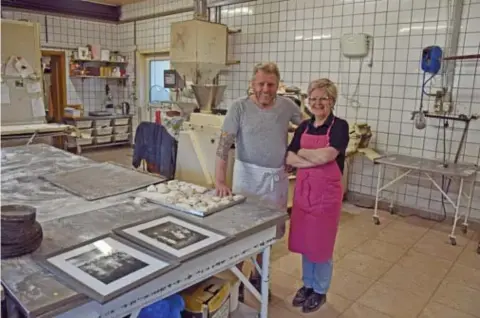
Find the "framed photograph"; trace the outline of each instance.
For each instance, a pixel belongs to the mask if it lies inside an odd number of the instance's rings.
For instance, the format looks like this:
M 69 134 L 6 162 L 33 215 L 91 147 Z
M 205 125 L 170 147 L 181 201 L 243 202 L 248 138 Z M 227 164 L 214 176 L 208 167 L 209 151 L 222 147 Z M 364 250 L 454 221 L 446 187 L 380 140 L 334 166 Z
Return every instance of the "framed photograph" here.
M 78 50 L 78 59 L 83 60 L 88 60 L 89 58 L 89 49 L 86 47 L 79 47 Z
M 206 252 L 211 249 L 222 245 L 229 241 L 232 237 L 226 234 L 197 223 L 191 220 L 171 214 L 167 214 L 152 220 L 141 222 L 115 229 L 114 233 L 155 252 L 170 258 L 174 258 L 180 262 Z
M 135 247 L 118 237 L 106 235 L 46 256 L 41 260 L 41 264 L 48 270 L 64 279 L 66 283 L 79 292 L 83 293 L 102 304 L 118 296 L 147 282 L 179 265 L 178 263 L 165 257 L 160 257 L 140 247 Z

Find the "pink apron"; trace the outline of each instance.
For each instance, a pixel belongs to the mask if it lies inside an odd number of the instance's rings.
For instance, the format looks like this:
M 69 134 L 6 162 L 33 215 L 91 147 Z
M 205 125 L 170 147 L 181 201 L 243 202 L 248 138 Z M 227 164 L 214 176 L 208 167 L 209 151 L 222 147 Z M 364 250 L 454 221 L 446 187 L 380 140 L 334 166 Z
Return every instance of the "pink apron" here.
M 341 211 L 343 194 L 342 185 L 342 174 L 335 160 L 326 164 L 310 168 L 300 168 L 297 172 L 289 235 L 289 251 L 305 255 L 310 262 L 319 263 L 326 262 L 332 258 Z M 316 149 L 328 147 L 330 131 L 334 121 L 331 122 L 326 135 L 315 135 L 307 134 L 308 126 L 301 136 L 301 148 L 308 149 Z

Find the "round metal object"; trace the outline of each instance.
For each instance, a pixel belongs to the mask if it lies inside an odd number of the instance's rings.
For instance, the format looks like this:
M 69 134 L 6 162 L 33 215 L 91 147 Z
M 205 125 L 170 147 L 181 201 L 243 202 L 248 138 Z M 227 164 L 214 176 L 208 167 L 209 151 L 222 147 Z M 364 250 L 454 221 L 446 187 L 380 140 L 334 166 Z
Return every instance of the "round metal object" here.
M 23 239 L 15 241 L 2 241 L 1 248 L 1 259 L 5 259 L 15 257 L 17 257 L 34 252 L 41 245 L 43 238 L 43 231 L 39 223 L 35 222 L 30 233 L 28 237 L 23 237 Z
M 4 223 L 26 223 L 31 225 L 35 222 L 36 218 L 36 208 L 32 206 L 26 205 L 17 205 L 14 204 L 10 205 L 2 205 L 0 213 L 2 225 Z

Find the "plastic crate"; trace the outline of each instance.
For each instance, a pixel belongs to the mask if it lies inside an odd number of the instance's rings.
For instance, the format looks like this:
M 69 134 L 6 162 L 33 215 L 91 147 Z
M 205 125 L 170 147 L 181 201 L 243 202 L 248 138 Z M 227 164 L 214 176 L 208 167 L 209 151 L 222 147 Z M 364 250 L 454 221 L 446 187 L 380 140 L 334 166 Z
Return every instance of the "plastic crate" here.
M 183 299 L 180 295 L 173 295 L 165 299 L 161 300 L 146 307 L 141 310 L 137 318 L 181 318 L 181 313 L 185 307 L 185 303 Z
M 119 126 L 128 125 L 130 118 L 118 118 L 114 119 L 114 126 Z
M 86 120 L 84 121 L 75 121 L 74 124 L 77 128 L 82 129 L 87 128 L 91 128 L 92 126 L 92 122 L 94 122 L 90 120 Z
M 122 134 L 130 132 L 129 131 L 129 127 L 130 129 L 129 125 L 124 125 L 122 126 L 115 126 L 114 129 L 114 133 L 117 134 Z
M 94 138 L 95 144 L 99 144 L 108 143 L 112 141 L 112 136 L 110 135 L 108 136 L 97 136 Z
M 129 139 L 130 134 L 128 133 L 124 134 L 115 134 L 113 137 L 114 141 L 125 141 Z
M 95 135 L 98 136 L 111 135 L 113 130 L 113 127 L 96 127 L 95 130 Z
M 95 120 L 95 127 L 107 127 L 111 126 L 111 119 L 101 119 L 103 120 L 97 119 L 99 120 Z

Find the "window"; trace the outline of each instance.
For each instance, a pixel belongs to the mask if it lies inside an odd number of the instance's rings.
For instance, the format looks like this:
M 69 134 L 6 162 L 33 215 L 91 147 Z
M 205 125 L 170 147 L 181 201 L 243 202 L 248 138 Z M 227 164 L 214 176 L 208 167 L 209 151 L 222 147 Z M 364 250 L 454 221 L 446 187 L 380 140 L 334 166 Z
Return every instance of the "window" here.
M 166 59 L 153 58 L 148 61 L 148 74 L 149 99 L 149 103 L 157 103 L 163 101 L 170 101 L 169 93 L 169 89 L 164 88 L 164 70 L 170 69 L 170 61 Z

